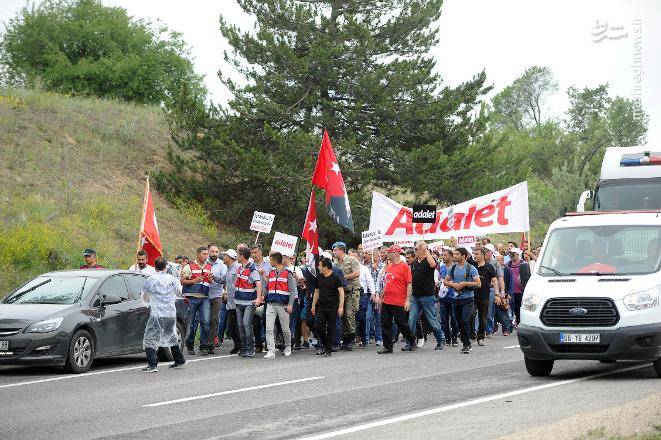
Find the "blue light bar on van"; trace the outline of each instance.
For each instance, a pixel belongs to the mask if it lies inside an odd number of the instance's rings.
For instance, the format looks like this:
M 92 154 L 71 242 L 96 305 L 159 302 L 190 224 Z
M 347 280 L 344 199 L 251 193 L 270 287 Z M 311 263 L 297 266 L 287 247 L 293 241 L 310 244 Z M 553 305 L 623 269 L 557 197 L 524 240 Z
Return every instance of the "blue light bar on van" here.
M 620 162 L 620 166 L 625 167 L 634 166 L 657 165 L 661 165 L 661 153 L 656 152 L 652 153 L 646 152 L 647 153 L 633 154 L 623 155 Z

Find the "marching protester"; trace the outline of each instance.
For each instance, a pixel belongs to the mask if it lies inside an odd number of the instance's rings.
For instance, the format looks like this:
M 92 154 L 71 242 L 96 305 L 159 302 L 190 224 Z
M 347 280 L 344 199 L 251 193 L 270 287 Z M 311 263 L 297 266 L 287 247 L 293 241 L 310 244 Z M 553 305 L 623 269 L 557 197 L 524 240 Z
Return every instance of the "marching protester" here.
M 343 316 L 344 312 L 345 297 L 343 282 L 333 271 L 333 265 L 331 260 L 327 258 L 322 258 L 319 265 L 319 273 L 317 279 L 317 286 L 314 291 L 311 308 L 311 313 L 314 317 L 316 332 L 322 346 L 317 350 L 316 354 L 330 357 L 332 353 L 335 339 L 336 321 L 338 316 Z
M 137 252 L 136 259 L 136 264 L 132 265 L 129 270 L 134 272 L 138 272 L 148 276 L 152 275 L 156 272 L 154 267 L 148 264 L 148 256 L 146 251 L 142 250 Z
M 262 278 L 254 263 L 250 261 L 251 251 L 246 247 L 240 247 L 238 251 L 238 262 L 242 265 L 237 274 L 235 289 L 235 293 L 236 315 L 238 323 L 240 338 L 243 351 L 239 355 L 243 357 L 254 357 L 255 353 L 255 339 L 253 331 L 253 319 L 256 307 L 260 306 L 263 299 L 262 282 Z
M 369 266 L 364 264 L 362 251 L 350 250 L 349 255 L 357 259 L 360 263 L 360 274 L 359 278 L 360 286 L 360 292 L 359 309 L 356 315 L 356 331 L 360 338 L 362 346 L 367 346 L 369 341 L 367 338 L 367 313 L 369 300 L 375 293 L 375 283 Z
M 530 265 L 521 259 L 522 252 L 519 248 L 513 247 L 510 252 L 510 261 L 506 265 L 511 270 L 511 277 L 510 282 L 508 285 L 508 292 L 512 297 L 514 301 L 514 312 L 516 319 L 516 325 L 520 324 L 520 310 L 522 302 L 523 293 L 527 284 L 527 283 L 531 276 Z
M 296 260 L 294 256 L 286 255 L 283 254 L 283 266 L 287 268 L 293 275 L 296 283 L 296 297 L 293 303 L 290 315 L 289 325 L 292 338 L 292 350 L 297 345 L 300 350 L 300 338 L 302 330 L 301 325 L 301 310 L 305 296 L 305 279 L 301 267 L 295 265 Z
M 277 251 L 270 254 L 270 265 L 272 268 L 268 276 L 265 302 L 268 306 L 266 310 L 266 342 L 268 350 L 264 358 L 269 359 L 275 358 L 275 340 L 274 333 L 276 316 L 280 323 L 284 337 L 285 348 L 284 355 L 287 357 L 291 355 L 291 343 L 290 314 L 292 314 L 294 302 L 297 300 L 298 292 L 296 280 L 293 273 L 283 265 L 283 255 Z
M 441 283 L 439 287 L 439 313 L 441 326 L 446 338 L 446 343 L 457 348 L 457 338 L 459 331 L 457 321 L 454 312 L 454 300 L 455 294 L 454 289 L 445 285 L 445 279 L 449 269 L 453 264 L 453 253 L 451 249 L 445 247 L 441 254 L 442 262 L 439 267 L 439 272 Z
M 367 344 L 371 343 L 373 337 L 377 346 L 381 346 L 383 342 L 381 324 L 381 315 L 378 300 L 379 294 L 377 284 L 379 274 L 385 264 L 380 261 L 380 256 L 375 256 L 374 253 L 367 252 L 363 254 L 363 260 L 362 264 L 368 268 L 370 272 L 374 286 L 374 289 L 367 303 L 365 337 Z
M 233 248 L 223 252 L 223 261 L 227 268 L 226 279 L 224 284 L 225 291 L 223 296 L 227 312 L 227 327 L 234 344 L 233 348 L 229 354 L 237 354 L 241 352 L 241 341 L 237 318 L 235 301 L 236 279 L 239 272 L 242 266 L 237 261 L 237 253 Z
M 209 244 L 207 248 L 208 250 L 208 261 L 211 265 L 211 282 L 209 288 L 210 314 L 210 329 L 209 334 L 210 342 L 208 350 L 208 354 L 214 354 L 214 348 L 220 345 L 218 334 L 218 328 L 221 310 L 223 289 L 227 273 L 227 267 L 219 257 L 220 250 L 216 244 Z
M 342 270 L 347 286 L 344 296 L 344 313 L 342 316 L 342 338 L 343 344 L 342 348 L 346 350 L 352 350 L 355 344 L 356 330 L 356 314 L 359 310 L 360 292 L 360 264 L 356 258 L 348 255 L 346 251 L 346 244 L 343 242 L 335 242 L 332 247 L 335 259 L 334 263 Z
M 409 325 L 412 332 L 416 331 L 418 319 L 422 311 L 428 324 L 431 328 L 436 339 L 437 344 L 435 350 L 443 350 L 445 345 L 445 337 L 438 321 L 436 313 L 435 284 L 434 278 L 437 262 L 432 255 L 427 245 L 423 240 L 416 244 L 415 251 L 415 257 L 411 263 L 412 277 L 412 296 L 410 304 Z
M 84 260 L 85 264 L 80 266 L 80 269 L 100 269 L 105 268 L 97 263 L 97 255 L 94 249 L 89 248 L 84 250 L 83 255 Z
M 175 301 L 180 289 L 180 283 L 176 278 L 166 273 L 167 263 L 163 257 L 158 257 L 155 261 L 155 273 L 146 280 L 141 291 L 143 301 L 150 306 L 150 315 L 147 322 L 143 338 L 143 347 L 147 355 L 148 365 L 142 371 L 146 373 L 157 373 L 158 358 L 157 353 L 159 347 L 169 347 L 175 362 L 168 368 L 177 368 L 185 365 L 186 361 L 179 347 L 176 329 L 176 312 Z
M 454 309 L 460 332 L 460 336 L 462 343 L 461 353 L 469 354 L 471 350 L 470 333 L 470 319 L 472 312 L 474 300 L 474 290 L 481 286 L 481 281 L 476 268 L 467 262 L 469 254 L 465 248 L 459 248 L 454 251 L 453 260 L 455 264 L 451 267 L 445 279 L 445 284 L 454 290 L 456 295 L 455 300 Z
M 471 315 L 471 331 L 475 326 L 475 319 L 476 311 L 478 316 L 479 326 L 477 332 L 477 340 L 478 346 L 484 347 L 490 299 L 490 292 L 498 291 L 496 270 L 491 264 L 486 261 L 486 252 L 484 248 L 476 248 L 473 253 L 476 264 L 476 268 L 480 278 L 480 286 L 475 290 L 474 299 L 474 309 Z
M 401 259 L 401 247 L 392 245 L 387 251 L 388 264 L 385 266 L 383 279 L 384 283 L 383 293 L 380 299 L 382 324 L 383 346 L 377 353 L 382 354 L 393 354 L 393 319 L 406 341 L 406 345 L 401 351 L 413 351 L 417 350 L 416 337 L 411 330 L 405 317 L 405 312 L 410 310 L 412 291 L 412 274 L 409 265 Z
M 489 242 L 484 248 L 486 252 L 486 261 L 492 265 L 496 271 L 497 279 L 497 288 L 490 290 L 489 306 L 486 332 L 488 336 L 494 333 L 497 329 L 495 322 L 495 296 L 505 292 L 504 271 L 503 267 L 496 257 L 496 253 L 495 246 Z
M 267 307 L 266 303 L 260 306 L 257 306 L 253 318 L 253 332 L 255 343 L 255 353 L 263 353 L 266 317 L 265 311 Z M 265 289 L 268 282 L 268 276 L 271 270 L 271 266 L 268 260 L 264 259 L 263 250 L 263 246 L 258 243 L 254 243 L 250 248 L 251 259 L 261 277 L 261 284 L 263 289 Z M 264 296 L 266 292 L 261 292 L 262 296 Z
M 196 260 L 190 262 L 182 269 L 180 281 L 183 287 L 183 294 L 188 298 L 188 315 L 189 329 L 188 336 L 185 341 L 187 349 L 189 355 L 195 355 L 194 345 L 196 333 L 196 328 L 195 323 L 198 322 L 200 326 L 200 344 L 199 349 L 201 355 L 206 356 L 210 347 L 209 334 L 210 306 L 209 297 L 209 288 L 211 281 L 211 264 L 207 263 L 208 251 L 206 247 L 198 247 L 196 254 Z

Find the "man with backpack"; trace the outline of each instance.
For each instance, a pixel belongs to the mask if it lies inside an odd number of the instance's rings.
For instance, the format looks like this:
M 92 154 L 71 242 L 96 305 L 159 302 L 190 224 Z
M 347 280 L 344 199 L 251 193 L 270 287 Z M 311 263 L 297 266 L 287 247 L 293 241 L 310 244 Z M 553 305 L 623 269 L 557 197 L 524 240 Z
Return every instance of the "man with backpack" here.
M 460 248 L 455 250 L 453 254 L 455 263 L 449 271 L 445 279 L 445 285 L 450 288 L 454 289 L 456 293 L 454 309 L 460 332 L 460 337 L 463 345 L 461 352 L 465 354 L 469 354 L 471 349 L 470 334 L 470 319 L 474 301 L 474 291 L 481 286 L 480 277 L 476 268 L 467 262 L 470 253 L 464 248 Z

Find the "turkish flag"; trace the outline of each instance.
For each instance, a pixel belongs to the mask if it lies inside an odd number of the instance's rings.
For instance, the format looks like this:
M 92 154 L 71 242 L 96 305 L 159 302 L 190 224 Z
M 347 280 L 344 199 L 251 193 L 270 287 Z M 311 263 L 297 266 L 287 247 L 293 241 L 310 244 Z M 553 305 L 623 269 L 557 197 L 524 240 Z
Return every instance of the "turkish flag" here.
M 306 240 L 311 251 L 313 254 L 318 255 L 319 251 L 318 245 L 319 237 L 317 225 L 317 220 L 315 196 L 315 192 L 313 187 L 311 194 L 304 226 L 301 237 Z
M 140 231 L 140 249 L 141 249 L 147 252 L 148 260 L 149 265 L 154 266 L 154 263 L 157 258 L 162 255 L 162 248 L 158 226 L 154 209 L 149 184 L 149 180 L 147 180 L 145 194 L 143 209 L 143 214 Z
M 335 222 L 345 227 L 353 232 L 354 228 L 348 197 L 342 174 L 336 157 L 329 138 L 328 132 L 324 131 L 323 139 L 312 180 L 312 184 L 326 191 L 326 204 L 329 214 Z

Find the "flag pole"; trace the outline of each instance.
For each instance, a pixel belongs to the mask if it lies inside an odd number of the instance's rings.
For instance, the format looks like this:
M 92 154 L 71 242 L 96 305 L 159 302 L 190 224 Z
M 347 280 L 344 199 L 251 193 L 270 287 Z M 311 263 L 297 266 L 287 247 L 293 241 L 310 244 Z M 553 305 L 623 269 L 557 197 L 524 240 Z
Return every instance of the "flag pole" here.
M 139 229 L 137 247 L 136 253 L 134 256 L 135 262 L 136 267 L 137 265 L 137 253 L 142 247 L 142 234 L 144 226 L 146 213 L 146 209 L 149 191 L 150 184 L 149 183 L 149 174 L 147 174 L 146 178 L 145 191 L 143 199 L 143 207 L 141 221 Z

